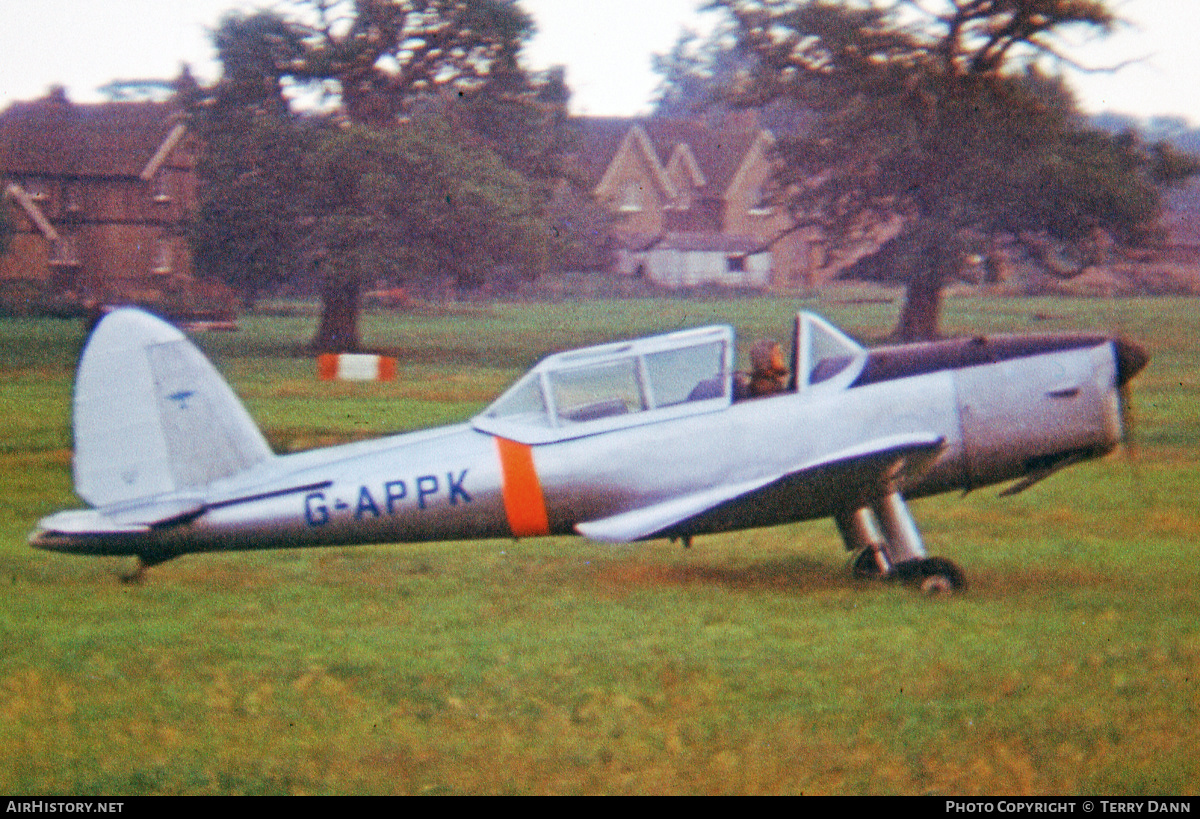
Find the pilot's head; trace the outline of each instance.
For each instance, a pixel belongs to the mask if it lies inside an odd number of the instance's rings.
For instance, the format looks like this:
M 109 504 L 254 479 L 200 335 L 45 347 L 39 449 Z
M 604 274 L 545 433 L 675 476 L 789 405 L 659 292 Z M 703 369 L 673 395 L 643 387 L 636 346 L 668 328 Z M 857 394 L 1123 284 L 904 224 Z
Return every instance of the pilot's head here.
M 764 339 L 756 342 L 752 347 L 750 353 L 751 367 L 754 374 L 759 375 L 776 377 L 785 375 L 788 371 L 783 359 L 782 351 L 779 344 L 772 340 Z

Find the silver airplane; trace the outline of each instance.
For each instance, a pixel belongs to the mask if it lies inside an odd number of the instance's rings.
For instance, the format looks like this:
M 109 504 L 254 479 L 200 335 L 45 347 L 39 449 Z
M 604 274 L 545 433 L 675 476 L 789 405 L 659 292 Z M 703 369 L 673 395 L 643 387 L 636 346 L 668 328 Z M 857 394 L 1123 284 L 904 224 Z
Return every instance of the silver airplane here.
M 1110 452 L 1122 439 L 1123 388 L 1148 362 L 1137 344 L 1099 334 L 1000 335 L 867 349 L 815 314 L 800 313 L 795 320 L 790 375 L 771 396 L 746 398 L 734 366 L 734 329 L 716 325 L 560 353 L 545 358 L 480 414 L 458 425 L 292 454 L 275 455 L 244 408 L 208 360 L 178 329 L 138 309 L 118 309 L 100 321 L 80 357 L 73 402 L 74 488 L 90 509 L 59 512 L 40 521 L 31 545 L 69 554 L 136 556 L 139 570 L 192 552 L 575 534 L 614 544 L 666 537 L 690 545 L 694 536 L 829 517 L 837 522 L 856 576 L 901 579 L 932 593 L 965 588 L 964 573 L 952 561 L 928 555 L 905 500 L 1010 481 L 1008 492 L 1020 491 L 1066 466 Z

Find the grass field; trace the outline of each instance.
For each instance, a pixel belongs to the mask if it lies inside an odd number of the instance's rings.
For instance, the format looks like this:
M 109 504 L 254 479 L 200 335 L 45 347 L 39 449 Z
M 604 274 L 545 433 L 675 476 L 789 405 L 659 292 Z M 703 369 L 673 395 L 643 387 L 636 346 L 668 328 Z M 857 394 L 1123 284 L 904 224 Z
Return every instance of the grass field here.
M 1200 538 L 1200 301 L 1183 299 L 1077 300 L 958 298 L 947 301 L 946 331 L 1117 329 L 1143 341 L 1155 358 L 1135 383 L 1136 450 L 1068 470 L 1014 498 L 999 500 L 993 490 L 914 503 L 930 551 L 959 561 L 972 583 L 967 595 L 929 600 L 902 588 L 853 583 L 833 525 L 823 522 L 699 539 L 690 551 L 659 542 L 614 548 L 577 539 L 471 542 L 190 556 L 156 567 L 140 586 L 119 582 L 129 560 L 80 558 L 33 551 L 25 539 L 39 516 L 77 504 L 70 487 L 69 403 L 83 328 L 69 321 L 6 320 L 0 330 L 0 793 L 75 794 L 629 794 L 1195 794 L 1200 788 L 1200 570 L 1192 552 Z M 371 315 L 366 319 L 366 343 L 401 357 L 400 378 L 391 384 L 324 384 L 301 350 L 316 325 L 312 316 L 244 316 L 239 332 L 198 337 L 280 452 L 465 419 L 547 352 L 591 342 L 716 321 L 733 323 L 742 339 L 786 335 L 796 308 L 815 309 L 864 339 L 880 339 L 893 325 L 898 304 L 866 302 L 841 291 L 813 299 L 654 300 L 495 306 L 439 315 Z

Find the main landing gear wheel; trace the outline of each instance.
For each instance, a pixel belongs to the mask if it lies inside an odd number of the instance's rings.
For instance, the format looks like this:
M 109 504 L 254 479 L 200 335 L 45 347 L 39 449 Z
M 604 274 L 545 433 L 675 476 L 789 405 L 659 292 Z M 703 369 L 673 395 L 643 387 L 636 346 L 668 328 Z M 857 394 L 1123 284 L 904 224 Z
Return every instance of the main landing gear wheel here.
M 951 561 L 940 557 L 931 557 L 907 561 L 896 567 L 896 576 L 903 582 L 918 588 L 923 593 L 929 595 L 938 595 L 964 591 L 967 586 L 965 575 L 961 568 Z
M 872 502 L 857 509 L 845 509 L 833 516 L 847 548 L 853 553 L 849 566 L 853 575 L 858 580 L 893 579 L 918 588 L 927 595 L 948 594 L 966 589 L 966 580 L 963 571 L 949 559 L 928 556 L 915 523 L 900 492 L 890 485 L 886 492 Z

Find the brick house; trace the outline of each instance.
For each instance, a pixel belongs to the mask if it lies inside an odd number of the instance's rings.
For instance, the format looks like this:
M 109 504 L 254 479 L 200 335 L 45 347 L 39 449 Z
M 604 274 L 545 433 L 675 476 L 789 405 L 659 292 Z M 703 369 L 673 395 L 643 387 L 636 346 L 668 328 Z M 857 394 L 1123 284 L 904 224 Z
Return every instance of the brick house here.
M 593 186 L 592 193 L 616 218 L 617 269 L 623 273 L 643 276 L 665 286 L 716 284 L 757 288 L 789 288 L 813 283 L 823 256 L 819 238 L 811 231 L 791 231 L 787 216 L 764 199 L 771 177 L 773 136 L 768 130 L 735 120 L 717 128 L 700 122 L 666 119 L 584 118 L 578 121 L 577 172 Z
M 9 252 L 0 258 L 0 280 L 19 280 L 65 298 L 96 304 L 112 301 L 161 301 L 165 292 L 177 291 L 193 282 L 184 227 L 195 205 L 195 149 L 179 110 L 169 103 L 143 102 L 73 104 L 59 88 L 41 100 L 15 103 L 0 114 L 0 172 L 4 203 L 16 231 Z

